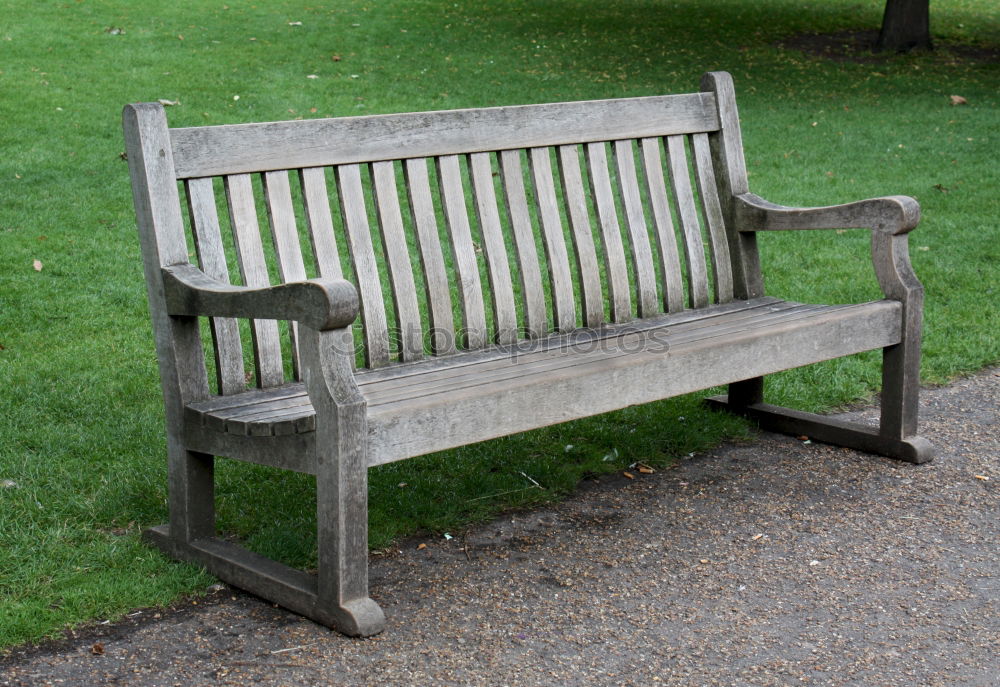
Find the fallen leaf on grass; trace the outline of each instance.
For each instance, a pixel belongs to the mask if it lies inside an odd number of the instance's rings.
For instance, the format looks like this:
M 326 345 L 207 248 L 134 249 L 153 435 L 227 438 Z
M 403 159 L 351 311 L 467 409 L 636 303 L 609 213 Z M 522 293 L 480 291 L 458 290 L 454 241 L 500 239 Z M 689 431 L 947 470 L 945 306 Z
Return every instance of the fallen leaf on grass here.
M 967 99 L 961 96 L 957 95 L 951 95 L 950 98 L 951 105 L 955 106 L 958 105 L 964 105 L 968 103 Z
M 34 270 L 38 272 L 42 271 L 43 267 L 43 263 L 39 260 L 35 259 L 33 262 L 33 266 Z
M 304 24 L 300 21 L 292 21 L 287 23 L 290 26 L 301 26 Z
M 158 101 L 161 105 L 168 106 L 175 106 L 181 103 L 178 101 L 174 101 L 167 99 L 158 99 Z

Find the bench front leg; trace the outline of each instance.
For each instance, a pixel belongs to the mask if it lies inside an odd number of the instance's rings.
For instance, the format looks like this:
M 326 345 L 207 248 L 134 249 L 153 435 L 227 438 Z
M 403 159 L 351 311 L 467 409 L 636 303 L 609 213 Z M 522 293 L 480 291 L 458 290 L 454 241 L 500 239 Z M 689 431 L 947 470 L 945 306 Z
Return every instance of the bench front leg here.
M 382 610 L 369 596 L 368 587 L 367 437 L 366 404 L 355 383 L 353 373 L 353 337 L 350 327 L 322 332 L 304 325 L 300 330 L 300 353 L 304 380 L 316 414 L 316 456 L 318 571 L 318 581 L 315 618 L 345 634 L 353 636 L 370 636 L 384 629 L 385 619 Z

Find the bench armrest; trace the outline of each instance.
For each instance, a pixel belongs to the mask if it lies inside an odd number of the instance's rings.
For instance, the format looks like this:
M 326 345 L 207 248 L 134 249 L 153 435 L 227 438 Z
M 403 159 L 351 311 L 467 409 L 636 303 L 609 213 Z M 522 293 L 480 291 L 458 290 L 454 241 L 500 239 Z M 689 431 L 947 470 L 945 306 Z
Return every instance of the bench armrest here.
M 894 235 L 904 234 L 915 228 L 920 218 L 920 207 L 915 199 L 905 196 L 891 196 L 864 200 L 840 205 L 811 208 L 786 207 L 769 202 L 752 193 L 736 195 L 734 205 L 735 225 L 741 231 L 812 229 L 868 228 Z
M 359 302 L 356 289 L 350 282 L 339 279 L 315 279 L 260 288 L 234 286 L 212 278 L 193 265 L 183 263 L 162 267 L 166 303 L 169 314 L 183 316 L 207 316 L 286 320 L 294 320 L 320 331 L 346 327 L 354 321 L 359 311 Z

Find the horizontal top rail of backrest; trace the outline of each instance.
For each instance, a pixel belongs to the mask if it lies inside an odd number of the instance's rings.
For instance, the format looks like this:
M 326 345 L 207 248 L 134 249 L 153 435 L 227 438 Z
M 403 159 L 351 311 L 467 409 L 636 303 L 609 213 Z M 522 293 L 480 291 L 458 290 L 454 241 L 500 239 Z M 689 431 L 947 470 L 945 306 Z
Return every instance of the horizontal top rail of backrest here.
M 695 93 L 677 95 L 490 108 L 184 128 L 170 129 L 175 175 L 180 179 L 413 158 L 706 132 L 720 129 L 714 93 Z

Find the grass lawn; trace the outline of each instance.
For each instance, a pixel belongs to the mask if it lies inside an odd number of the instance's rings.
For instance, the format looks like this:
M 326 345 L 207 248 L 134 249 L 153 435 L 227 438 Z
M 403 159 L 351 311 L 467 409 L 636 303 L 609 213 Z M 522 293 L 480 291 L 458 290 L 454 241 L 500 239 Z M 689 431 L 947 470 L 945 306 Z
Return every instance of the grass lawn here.
M 832 33 L 878 27 L 882 0 L 802 0 L 535 1 L 340 0 L 334 3 L 112 0 L 6 1 L 0 21 L 0 647 L 36 640 L 82 622 L 108 618 L 203 590 L 212 580 L 194 567 L 170 562 L 138 541 L 140 530 L 167 518 L 162 410 L 120 127 L 120 110 L 126 102 L 166 99 L 174 126 L 659 94 L 695 90 L 703 70 L 726 69 L 736 78 L 752 190 L 775 202 L 812 206 L 892 193 L 918 197 L 925 217 L 910 241 L 914 265 L 926 288 L 924 382 L 935 384 L 1000 360 L 1000 229 L 1000 6 L 993 0 L 935 0 L 931 10 L 937 53 L 859 60 L 817 58 L 782 42 L 804 32 Z M 473 520 L 566 494 L 587 474 L 620 469 L 638 459 L 658 467 L 726 438 L 749 435 L 743 422 L 702 412 L 694 398 L 683 398 L 372 470 L 370 540 L 378 548 L 415 531 L 452 532 Z M 222 462 L 218 471 L 219 526 L 259 550 L 304 567 L 313 560 L 311 479 Z M 806 301 L 843 302 L 878 297 L 865 231 L 770 235 L 760 239 L 769 293 Z M 879 355 L 871 354 L 775 376 L 767 386 L 771 400 L 815 411 L 868 398 L 878 389 Z

